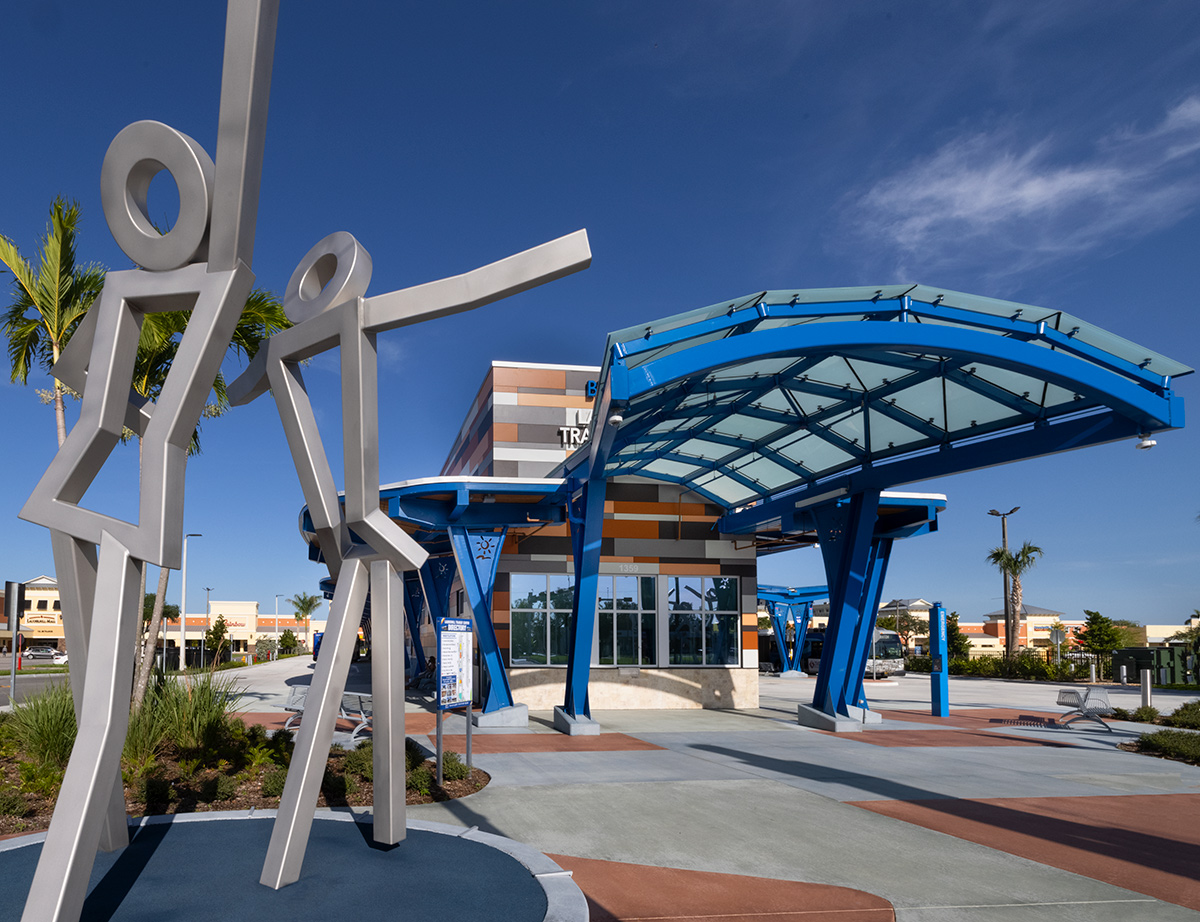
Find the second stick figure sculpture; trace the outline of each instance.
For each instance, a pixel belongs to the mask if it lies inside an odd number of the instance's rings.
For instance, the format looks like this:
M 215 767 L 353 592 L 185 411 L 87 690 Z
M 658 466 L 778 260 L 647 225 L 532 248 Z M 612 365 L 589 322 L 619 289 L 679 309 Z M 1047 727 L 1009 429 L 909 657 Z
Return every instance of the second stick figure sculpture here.
M 368 253 L 350 233 L 334 232 L 312 248 L 293 273 L 285 294 L 284 309 L 295 326 L 273 337 L 229 389 L 232 404 L 244 404 L 272 390 L 323 556 L 336 587 L 327 626 L 261 877 L 261 883 L 277 889 L 299 878 L 361 614 L 370 590 L 372 601 L 372 675 L 374 762 L 374 839 L 382 844 L 395 844 L 405 837 L 403 601 L 399 572 L 421 567 L 427 553 L 379 508 L 377 333 L 478 307 L 588 267 L 591 257 L 586 232 L 582 230 L 464 274 L 366 299 L 372 264 Z M 341 504 L 300 369 L 300 362 L 337 346 L 340 351 L 345 491 Z

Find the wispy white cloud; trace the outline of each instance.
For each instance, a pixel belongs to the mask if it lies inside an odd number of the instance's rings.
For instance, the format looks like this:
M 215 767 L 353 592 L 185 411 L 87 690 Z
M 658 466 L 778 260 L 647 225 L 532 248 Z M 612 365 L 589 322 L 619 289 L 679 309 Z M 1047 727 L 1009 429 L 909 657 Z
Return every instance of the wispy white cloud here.
M 1200 146 L 1200 96 L 1193 95 L 1176 104 L 1151 128 L 1125 128 L 1098 139 L 1084 156 L 1065 156 L 1063 139 L 1053 136 L 1028 141 L 1012 129 L 958 136 L 924 159 L 909 164 L 849 199 L 846 215 L 847 229 L 856 240 L 881 249 L 902 269 L 923 272 L 950 264 L 986 264 L 995 275 L 1020 271 L 1093 250 L 1121 245 L 1178 221 L 1200 203 L 1200 174 L 1196 162 Z

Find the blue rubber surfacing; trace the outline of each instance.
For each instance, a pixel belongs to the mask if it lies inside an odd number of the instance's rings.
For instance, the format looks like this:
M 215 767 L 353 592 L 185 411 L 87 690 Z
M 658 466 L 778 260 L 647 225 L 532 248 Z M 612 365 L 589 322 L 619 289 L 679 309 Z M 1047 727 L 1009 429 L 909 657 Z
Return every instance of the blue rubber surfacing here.
M 216 919 L 292 922 L 322 918 L 451 919 L 460 922 L 504 920 L 542 922 L 549 906 L 542 887 L 523 864 L 496 848 L 459 837 L 411 829 L 401 844 L 385 848 L 372 843 L 370 823 L 314 821 L 300 881 L 275 892 L 258 882 L 273 822 L 265 818 L 144 825 L 125 850 L 98 855 L 80 922 L 162 922 L 211 922 Z M 0 900 L 0 922 L 18 922 L 42 847 L 39 843 L 0 852 L 0 876 L 13 899 Z

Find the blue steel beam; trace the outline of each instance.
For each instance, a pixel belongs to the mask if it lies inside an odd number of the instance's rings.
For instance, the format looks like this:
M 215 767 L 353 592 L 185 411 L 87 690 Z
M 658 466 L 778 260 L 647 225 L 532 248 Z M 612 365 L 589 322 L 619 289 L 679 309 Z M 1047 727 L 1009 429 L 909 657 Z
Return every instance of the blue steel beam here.
M 483 713 L 490 713 L 513 705 L 512 694 L 491 615 L 492 590 L 507 529 L 502 529 L 498 532 L 473 530 L 458 526 L 451 526 L 448 530 L 463 587 L 471 607 L 480 654 L 489 679 L 487 694 L 482 706 Z
M 812 510 L 816 522 L 830 593 L 830 612 L 812 706 L 831 715 L 849 716 L 851 675 L 856 639 L 864 613 L 863 606 L 869 592 L 876 555 L 872 553 L 872 539 L 878 511 L 879 493 L 874 491 L 855 494 L 844 500 L 820 505 Z
M 975 361 L 1014 371 L 1075 391 L 1142 424 L 1149 431 L 1180 425 L 1172 419 L 1174 409 L 1166 395 L 1085 361 L 1012 338 L 948 327 L 866 321 L 854 324 L 813 324 L 798 328 L 771 329 L 715 342 L 704 343 L 631 369 L 618 376 L 613 365 L 611 379 L 622 384 L 621 398 L 632 401 L 644 392 L 660 388 L 667 382 L 709 374 L 722 367 L 784 355 L 832 355 L 846 349 L 932 353 L 951 358 L 959 364 Z
M 862 616 L 859 623 L 859 633 L 856 637 L 854 668 L 851 676 L 856 676 L 853 697 L 857 706 L 866 709 L 868 705 L 864 690 L 864 677 L 866 662 L 874 645 L 874 633 L 882 590 L 893 543 L 891 538 L 874 538 L 872 542 L 872 554 L 868 580 L 864 588 L 864 596 L 861 609 Z
M 405 571 L 403 575 L 405 615 L 414 656 L 410 664 L 410 677 L 415 678 L 424 670 L 426 663 L 426 656 L 421 639 L 420 630 L 420 618 L 424 605 L 424 595 L 422 591 L 419 571 Z

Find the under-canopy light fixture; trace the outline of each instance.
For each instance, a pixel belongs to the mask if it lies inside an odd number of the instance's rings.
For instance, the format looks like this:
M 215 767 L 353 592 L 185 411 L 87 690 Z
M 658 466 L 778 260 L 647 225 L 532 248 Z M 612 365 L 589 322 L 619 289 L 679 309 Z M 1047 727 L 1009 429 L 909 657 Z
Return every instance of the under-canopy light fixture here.
M 608 425 L 615 427 L 619 427 L 623 422 L 623 416 L 618 412 L 617 412 L 610 415 L 608 419 Z
M 1151 438 L 1150 433 L 1141 433 L 1139 436 L 1139 441 L 1135 444 L 1135 448 L 1141 450 L 1147 450 L 1153 448 L 1157 443 L 1155 439 Z

